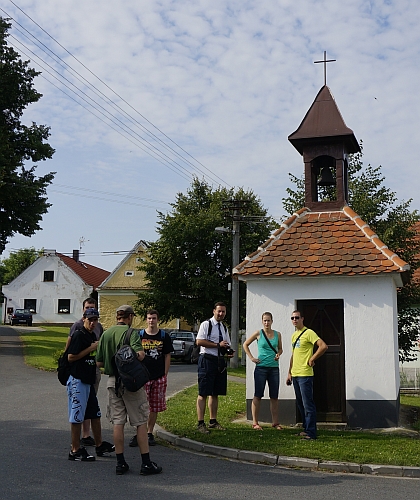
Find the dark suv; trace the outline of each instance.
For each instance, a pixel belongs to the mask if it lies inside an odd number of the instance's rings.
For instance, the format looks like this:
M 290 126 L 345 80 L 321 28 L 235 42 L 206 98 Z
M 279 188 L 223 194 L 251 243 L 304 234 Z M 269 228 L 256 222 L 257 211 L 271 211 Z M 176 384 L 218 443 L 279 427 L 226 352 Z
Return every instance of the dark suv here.
M 10 318 L 10 324 L 13 325 L 24 323 L 28 326 L 32 326 L 32 314 L 30 310 L 28 309 L 16 309 Z

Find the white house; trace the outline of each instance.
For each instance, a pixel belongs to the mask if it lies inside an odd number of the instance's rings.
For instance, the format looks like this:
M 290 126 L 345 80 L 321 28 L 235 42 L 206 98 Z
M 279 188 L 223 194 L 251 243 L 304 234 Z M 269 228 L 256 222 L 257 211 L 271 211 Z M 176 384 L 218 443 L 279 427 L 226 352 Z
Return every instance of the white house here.
M 267 310 L 274 315 L 273 328 L 282 332 L 284 352 L 280 362 L 280 421 L 285 424 L 296 423 L 300 418 L 296 408 L 293 388 L 285 385 L 292 350 L 291 341 L 292 332 L 291 314 L 296 308 L 302 312 L 305 326 L 313 329 L 330 346 L 325 355 L 317 360 L 314 370 L 314 394 L 319 421 L 347 423 L 350 427 L 374 428 L 398 425 L 399 403 L 399 385 L 397 311 L 397 288 L 403 285 L 409 265 L 392 252 L 348 205 L 347 172 L 348 163 L 347 155 L 358 151 L 359 147 L 351 129 L 347 128 L 328 87 L 323 86 L 297 131 L 289 136 L 289 140 L 303 156 L 305 167 L 305 206 L 291 217 L 259 248 L 235 268 L 234 273 L 247 283 L 247 334 L 261 328 L 261 314 Z M 254 385 L 252 363 L 247 359 L 247 409 L 249 418 Z M 329 186 L 335 195 L 331 201 L 321 201 L 321 186 Z M 262 420 L 269 421 L 269 406 L 266 397 L 261 404 Z
M 31 310 L 33 314 L 33 323 L 71 324 L 81 317 L 83 299 L 95 294 L 96 288 L 108 277 L 109 272 L 86 263 L 79 260 L 79 251 L 73 251 L 73 257 L 66 256 L 53 250 L 44 250 L 44 254 L 10 283 L 1 287 L 5 298 L 4 316 L 2 320 L 7 321 L 7 315 L 11 313 L 17 308 L 26 308 Z

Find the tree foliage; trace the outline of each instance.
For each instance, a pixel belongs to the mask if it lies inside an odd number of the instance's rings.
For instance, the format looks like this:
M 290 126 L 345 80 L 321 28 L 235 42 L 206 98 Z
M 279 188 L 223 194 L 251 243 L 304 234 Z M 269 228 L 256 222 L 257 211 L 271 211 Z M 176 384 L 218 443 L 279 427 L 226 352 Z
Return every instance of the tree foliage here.
M 27 236 L 34 234 L 37 230 L 41 229 L 39 223 L 51 204 L 47 203 L 46 188 L 53 180 L 54 173 L 49 173 L 41 177 L 35 176 L 35 165 L 25 169 L 25 161 L 38 162 L 52 157 L 54 150 L 46 141 L 50 135 L 48 127 L 34 123 L 29 126 L 24 125 L 21 120 L 24 110 L 29 104 L 37 102 L 42 96 L 33 86 L 33 80 L 39 73 L 29 67 L 29 61 L 22 61 L 19 54 L 11 47 L 7 45 L 8 30 L 12 26 L 5 20 L 0 17 L 0 253 L 2 252 L 9 238 L 17 233 Z
M 138 294 L 137 309 L 143 316 L 149 307 L 158 308 L 162 321 L 183 317 L 192 324 L 212 315 L 214 301 L 225 301 L 230 311 L 231 295 L 227 285 L 231 280 L 232 256 L 232 235 L 228 233 L 215 233 L 215 227 L 232 227 L 231 217 L 223 209 L 223 202 L 233 199 L 245 201 L 240 226 L 240 250 L 241 260 L 249 253 L 255 251 L 259 244 L 267 239 L 275 225 L 268 216 L 259 199 L 252 191 L 245 191 L 241 188 L 236 190 L 223 188 L 214 189 L 204 181 L 194 179 L 186 194 L 178 193 L 169 213 L 159 213 L 158 229 L 159 239 L 149 246 L 148 257 L 140 269 L 145 272 L 149 289 Z M 243 298 L 244 292 L 242 285 L 239 291 Z
M 0 283 L 3 285 L 8 284 L 18 276 L 36 260 L 41 254 L 43 250 L 37 250 L 33 247 L 21 249 L 11 253 L 8 258 L 1 260 L 0 265 Z
M 356 213 L 373 229 L 380 239 L 402 259 L 410 264 L 410 269 L 407 273 L 408 282 L 398 290 L 397 299 L 400 361 L 408 361 L 414 359 L 412 351 L 416 345 L 419 334 L 420 311 L 418 307 L 420 303 L 420 283 L 413 278 L 414 271 L 420 267 L 420 238 L 417 234 L 416 224 L 419 220 L 419 212 L 410 208 L 412 200 L 399 202 L 395 192 L 384 185 L 385 178 L 381 171 L 381 166 L 375 168 L 370 165 L 364 166 L 362 143 L 360 143 L 361 152 L 350 156 L 348 172 L 349 204 Z M 290 181 L 295 184 L 295 188 L 286 188 L 288 196 L 283 199 L 283 206 L 287 212 L 291 214 L 304 206 L 304 179 L 289 174 Z M 320 201 L 330 201 L 334 195 L 334 188 L 320 189 Z

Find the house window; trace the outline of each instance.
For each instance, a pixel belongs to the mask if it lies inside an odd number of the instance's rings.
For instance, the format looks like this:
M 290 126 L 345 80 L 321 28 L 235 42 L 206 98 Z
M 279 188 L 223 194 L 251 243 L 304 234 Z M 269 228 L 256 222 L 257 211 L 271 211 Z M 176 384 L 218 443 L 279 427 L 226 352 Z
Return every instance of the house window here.
M 28 309 L 32 312 L 30 313 L 36 313 L 36 303 L 37 299 L 24 299 L 24 309 Z
M 134 271 L 125 271 L 125 276 L 134 276 Z
M 44 277 L 43 281 L 46 282 L 53 282 L 54 280 L 54 271 L 44 271 Z
M 58 299 L 58 313 L 61 314 L 70 314 L 70 299 Z

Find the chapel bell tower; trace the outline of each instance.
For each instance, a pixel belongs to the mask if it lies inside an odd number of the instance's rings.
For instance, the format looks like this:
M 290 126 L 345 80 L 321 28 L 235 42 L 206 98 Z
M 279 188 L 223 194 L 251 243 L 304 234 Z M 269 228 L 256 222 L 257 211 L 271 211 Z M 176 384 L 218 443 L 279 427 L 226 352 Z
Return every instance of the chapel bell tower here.
M 360 148 L 352 130 L 346 126 L 340 112 L 328 86 L 324 85 L 321 89 L 297 130 L 287 138 L 303 157 L 304 165 L 305 191 L 305 206 L 314 212 L 341 210 L 348 202 L 348 154 L 360 152 Z

